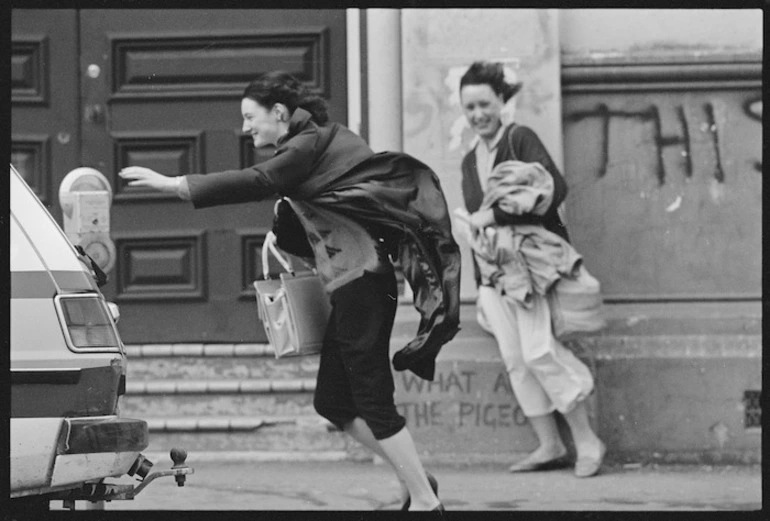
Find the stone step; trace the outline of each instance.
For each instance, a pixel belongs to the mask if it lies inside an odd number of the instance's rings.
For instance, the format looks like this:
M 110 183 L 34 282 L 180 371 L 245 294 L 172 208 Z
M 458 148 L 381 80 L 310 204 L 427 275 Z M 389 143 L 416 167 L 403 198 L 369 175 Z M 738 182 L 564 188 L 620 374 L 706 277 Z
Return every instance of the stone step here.
M 315 377 L 306 379 L 288 379 L 266 380 L 255 379 L 205 380 L 171 380 L 127 381 L 126 393 L 121 399 L 120 406 L 121 414 L 140 418 L 163 417 L 233 416 L 247 418 L 254 418 L 264 416 L 284 416 L 315 415 L 312 403 L 315 384 Z
M 220 355 L 209 354 L 203 355 L 188 354 L 178 348 L 176 353 L 167 355 L 156 353 L 138 356 L 134 353 L 128 352 L 127 378 L 128 382 L 159 380 L 180 380 L 184 379 L 203 380 L 253 380 L 314 379 L 318 371 L 319 355 L 314 355 L 276 359 L 272 354 L 255 355 L 228 353 Z
M 144 418 L 148 423 L 150 434 L 150 443 L 146 452 L 166 452 L 173 447 L 182 447 L 190 453 L 203 452 L 236 452 L 285 453 L 290 452 L 347 454 L 351 457 L 355 457 L 356 451 L 351 445 L 351 440 L 319 416 L 280 417 L 276 416 L 269 416 L 249 418 L 226 416 L 201 416 L 195 417 Z

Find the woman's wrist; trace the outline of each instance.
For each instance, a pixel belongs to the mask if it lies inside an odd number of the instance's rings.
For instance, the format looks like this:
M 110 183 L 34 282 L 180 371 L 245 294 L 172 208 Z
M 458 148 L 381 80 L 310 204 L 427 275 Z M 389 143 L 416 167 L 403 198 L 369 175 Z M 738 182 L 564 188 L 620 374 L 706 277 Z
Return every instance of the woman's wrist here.
M 180 199 L 188 201 L 192 198 L 191 197 L 189 187 L 186 176 L 181 176 L 177 176 L 173 179 L 175 179 L 174 190 L 176 194 Z

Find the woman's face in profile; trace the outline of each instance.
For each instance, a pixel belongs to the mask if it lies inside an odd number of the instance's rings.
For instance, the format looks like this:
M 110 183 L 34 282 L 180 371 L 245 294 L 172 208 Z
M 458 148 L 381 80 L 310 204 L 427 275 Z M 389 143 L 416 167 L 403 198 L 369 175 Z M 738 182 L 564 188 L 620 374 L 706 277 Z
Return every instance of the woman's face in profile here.
M 489 139 L 493 137 L 501 125 L 500 114 L 504 104 L 502 97 L 495 94 L 491 86 L 487 84 L 470 84 L 462 87 L 460 94 L 463 111 L 473 131 L 483 138 Z
M 243 119 L 243 123 L 242 132 L 251 134 L 253 141 L 254 147 L 259 148 L 268 144 L 276 145 L 277 141 L 280 136 L 280 130 L 278 124 L 279 118 L 276 112 L 266 108 L 250 98 L 242 98 L 241 111 Z

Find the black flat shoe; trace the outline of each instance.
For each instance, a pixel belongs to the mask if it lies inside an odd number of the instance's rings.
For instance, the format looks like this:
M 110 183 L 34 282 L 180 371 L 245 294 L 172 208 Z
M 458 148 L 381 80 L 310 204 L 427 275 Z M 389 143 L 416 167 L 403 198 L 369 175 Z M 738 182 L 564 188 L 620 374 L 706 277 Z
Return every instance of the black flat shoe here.
M 433 475 L 427 472 L 426 471 L 426 475 L 432 490 L 433 490 L 434 494 L 438 495 L 438 485 L 437 481 Z M 408 511 L 411 503 L 410 497 L 408 497 L 403 504 L 401 508 L 402 511 Z M 438 508 L 440 507 L 443 512 L 443 506 L 440 504 Z

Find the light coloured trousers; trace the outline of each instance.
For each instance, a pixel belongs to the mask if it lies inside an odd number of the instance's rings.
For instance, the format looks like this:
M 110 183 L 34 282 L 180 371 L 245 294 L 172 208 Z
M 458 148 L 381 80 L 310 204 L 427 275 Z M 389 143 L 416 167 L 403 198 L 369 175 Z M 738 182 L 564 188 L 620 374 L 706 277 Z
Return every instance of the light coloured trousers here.
M 516 301 L 505 299 L 493 287 L 479 286 L 478 305 L 495 337 L 515 395 L 524 414 L 529 417 L 545 415 L 557 410 L 562 413 L 570 412 L 578 402 L 586 398 L 592 390 L 594 383 L 590 370 L 569 350 L 564 347 L 552 334 L 550 311 L 546 298 L 535 293 L 531 308 L 526 308 Z

